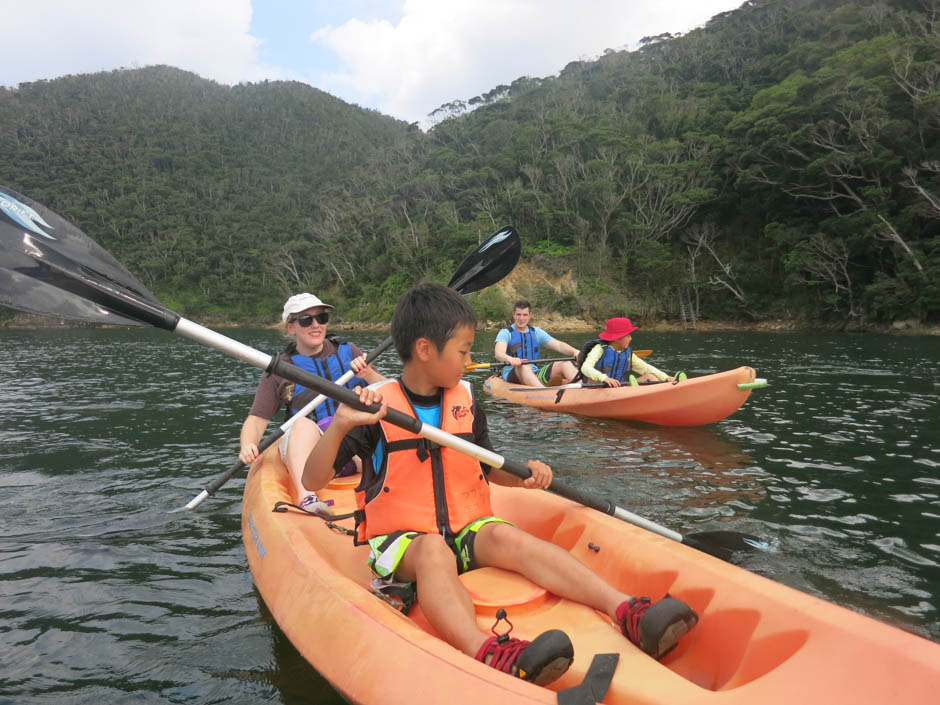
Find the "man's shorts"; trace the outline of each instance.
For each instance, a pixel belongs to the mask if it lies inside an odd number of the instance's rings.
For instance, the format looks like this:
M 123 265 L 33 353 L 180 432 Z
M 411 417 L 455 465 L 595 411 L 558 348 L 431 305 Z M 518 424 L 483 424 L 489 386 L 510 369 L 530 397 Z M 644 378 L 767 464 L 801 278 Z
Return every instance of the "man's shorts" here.
M 547 384 L 549 377 L 549 373 L 553 363 L 547 363 L 540 368 L 535 365 L 529 365 L 530 369 L 535 373 L 537 377 L 543 384 Z M 521 380 L 518 378 L 517 373 L 518 368 L 512 367 L 508 375 L 504 380 L 511 384 L 522 384 Z
M 395 573 L 406 551 L 413 540 L 423 534 L 420 532 L 404 531 L 374 537 L 368 541 L 370 547 L 369 566 L 378 577 L 386 581 L 393 581 Z M 458 573 L 463 573 L 470 569 L 473 562 L 473 543 L 480 528 L 489 523 L 497 522 L 512 525 L 509 521 L 492 516 L 478 519 L 466 526 L 448 542 L 457 559 Z

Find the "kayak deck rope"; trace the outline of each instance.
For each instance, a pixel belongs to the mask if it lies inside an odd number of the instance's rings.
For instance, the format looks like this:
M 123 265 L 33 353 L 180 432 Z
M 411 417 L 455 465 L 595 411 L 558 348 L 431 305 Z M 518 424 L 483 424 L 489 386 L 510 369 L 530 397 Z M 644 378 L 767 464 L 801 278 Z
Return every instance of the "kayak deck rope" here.
M 272 512 L 281 513 L 285 513 L 293 509 L 308 517 L 318 518 L 325 521 L 327 527 L 342 534 L 354 537 L 356 536 L 356 532 L 345 527 L 339 525 L 334 522 L 354 517 L 355 513 L 340 514 L 316 513 L 309 512 L 297 505 L 286 501 L 277 501 L 272 509 Z

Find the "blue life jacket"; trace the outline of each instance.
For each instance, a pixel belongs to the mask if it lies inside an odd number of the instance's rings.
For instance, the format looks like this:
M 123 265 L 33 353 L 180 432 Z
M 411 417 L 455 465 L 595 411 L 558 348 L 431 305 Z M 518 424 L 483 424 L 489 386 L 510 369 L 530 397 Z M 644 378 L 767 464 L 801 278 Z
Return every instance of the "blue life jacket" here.
M 628 348 L 622 352 L 618 352 L 608 345 L 605 345 L 604 351 L 595 368 L 602 372 L 609 377 L 623 383 L 631 370 L 631 363 L 632 349 Z
M 582 347 L 579 353 L 576 364 L 578 373 L 574 381 L 579 381 L 588 378 L 581 372 L 581 368 L 586 358 L 597 344 L 604 346 L 604 351 L 600 359 L 595 364 L 595 368 L 611 378 L 623 382 L 631 371 L 631 365 L 632 347 L 622 352 L 615 352 L 608 342 L 598 338 L 587 341 Z
M 512 356 L 528 360 L 536 360 L 540 359 L 538 339 L 536 332 L 536 328 L 528 325 L 528 330 L 524 333 L 519 332 L 514 326 L 510 326 L 505 329 L 510 333 L 510 340 L 507 346 L 507 353 Z
M 336 345 L 336 352 L 324 358 L 316 358 L 296 352 L 296 348 L 289 352 L 290 360 L 294 365 L 331 381 L 335 381 L 349 370 L 350 363 L 354 356 L 349 343 L 334 337 L 328 339 Z M 301 396 L 308 388 L 296 383 L 292 397 L 286 408 L 288 418 L 293 415 L 314 397 L 309 397 L 302 403 L 297 402 Z M 318 405 L 311 416 L 315 422 L 334 415 L 337 405 L 334 400 L 327 398 L 324 402 Z M 353 390 L 357 385 L 364 387 L 368 384 L 361 378 L 354 376 L 343 386 Z

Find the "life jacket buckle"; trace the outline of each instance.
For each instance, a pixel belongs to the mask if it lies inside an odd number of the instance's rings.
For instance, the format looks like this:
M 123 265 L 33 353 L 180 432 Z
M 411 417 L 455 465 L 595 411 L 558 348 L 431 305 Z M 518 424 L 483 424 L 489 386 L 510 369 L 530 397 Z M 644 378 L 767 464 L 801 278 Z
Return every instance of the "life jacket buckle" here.
M 439 444 L 422 437 L 418 441 L 416 450 L 419 461 L 423 463 L 430 457 L 430 453 L 443 447 Z

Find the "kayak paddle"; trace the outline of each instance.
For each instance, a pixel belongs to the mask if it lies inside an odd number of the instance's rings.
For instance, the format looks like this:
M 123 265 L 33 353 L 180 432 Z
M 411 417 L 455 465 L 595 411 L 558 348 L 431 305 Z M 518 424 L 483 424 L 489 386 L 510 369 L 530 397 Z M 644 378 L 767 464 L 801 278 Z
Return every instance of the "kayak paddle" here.
M 373 412 L 380 406 L 364 407 L 351 390 L 197 324 L 164 307 L 149 291 L 112 257 L 85 234 L 42 205 L 0 185 L 0 305 L 44 315 L 103 323 L 149 325 L 179 334 L 354 407 Z M 774 550 L 768 543 L 756 537 L 731 531 L 702 532 L 685 536 L 620 508 L 608 501 L 553 479 L 550 489 L 561 496 L 728 561 L 737 551 Z M 404 429 L 525 479 L 531 473 L 526 465 L 469 442 L 391 408 L 386 420 Z
M 447 286 L 464 295 L 476 292 L 501 280 L 513 269 L 521 253 L 521 241 L 514 227 L 505 227 L 494 234 L 472 252 L 456 271 Z M 328 397 L 320 393 L 258 445 L 259 454 L 283 437 L 298 417 L 306 417 Z M 207 486 L 184 507 L 192 510 L 218 490 L 246 466 L 239 460 Z M 393 339 L 389 336 L 367 355 L 366 363 L 370 364 L 393 344 Z M 349 370 L 336 380 L 337 385 L 345 385 L 354 375 L 353 370 Z
M 465 372 L 483 369 L 500 368 L 511 365 L 511 363 L 507 362 L 495 361 L 497 362 L 473 363 L 465 367 Z M 569 357 L 554 358 L 533 360 L 524 360 L 523 363 L 542 364 L 569 361 L 573 361 L 577 358 Z
M 465 372 L 468 372 L 482 369 L 501 368 L 511 364 L 507 362 L 495 361 L 491 362 L 472 363 L 465 368 Z M 569 361 L 574 361 L 578 358 L 572 357 L 562 357 L 558 358 L 531 360 L 525 360 L 526 363 L 539 364 Z M 650 349 L 637 350 L 632 353 L 641 358 L 649 356 L 653 351 Z

